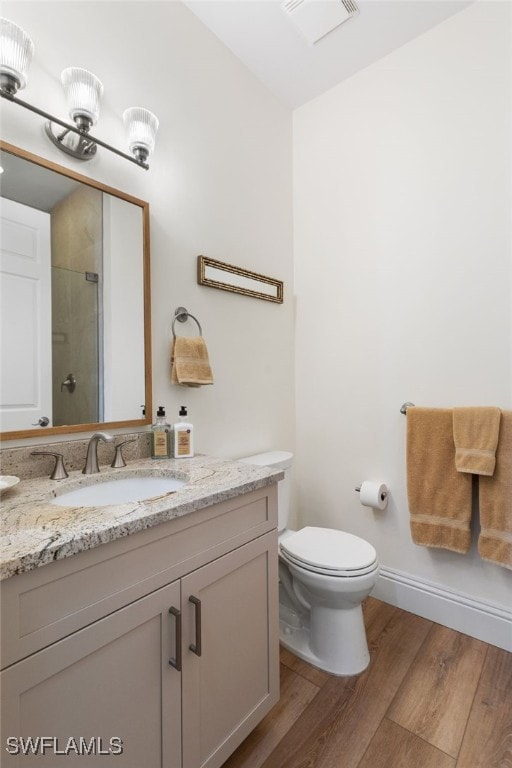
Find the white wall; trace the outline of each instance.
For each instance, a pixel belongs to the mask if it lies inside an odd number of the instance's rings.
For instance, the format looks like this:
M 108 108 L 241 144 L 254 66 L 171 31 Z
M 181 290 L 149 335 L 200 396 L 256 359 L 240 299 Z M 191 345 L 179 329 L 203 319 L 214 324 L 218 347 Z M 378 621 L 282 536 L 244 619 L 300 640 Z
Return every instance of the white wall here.
M 420 406 L 493 405 L 512 408 L 511 107 L 511 4 L 486 2 L 474 5 L 294 112 L 294 204 L 296 319 L 297 478 L 302 522 L 341 528 L 364 537 L 375 545 L 383 566 L 510 609 L 512 571 L 481 561 L 474 548 L 467 556 L 414 546 L 409 531 L 405 468 L 406 421 L 399 408 L 408 399 Z M 392 493 L 387 511 L 377 513 L 360 505 L 354 489 L 364 478 L 387 481 Z
M 153 403 L 166 405 L 171 421 L 184 403 L 196 428 L 196 450 L 223 456 L 236 456 L 276 446 L 294 445 L 291 139 L 291 115 L 199 21 L 179 2 L 4 2 L 1 13 L 25 28 L 37 46 L 28 86 L 18 96 L 67 119 L 59 72 L 68 65 L 88 68 L 103 81 L 105 93 L 96 135 L 120 148 L 125 146 L 121 114 L 127 106 L 142 105 L 154 111 L 160 119 L 160 130 L 148 173 L 103 150 L 86 165 L 61 154 L 43 135 L 43 119 L 2 101 L 2 139 L 149 201 L 151 208 Z M 170 385 L 169 365 L 170 331 L 175 307 L 183 305 L 199 319 L 208 345 L 215 385 L 194 390 Z M 196 257 L 202 254 L 286 281 L 284 305 L 278 305 L 196 285 Z
M 405 483 L 405 420 L 398 410 L 405 400 L 436 406 L 492 403 L 508 409 L 512 406 L 512 331 L 510 233 L 510 4 L 487 2 L 476 4 L 297 111 L 294 116 L 294 162 L 296 338 L 296 472 L 302 521 L 347 529 L 375 543 L 384 566 L 505 607 L 510 603 L 511 572 L 481 561 L 474 550 L 466 556 L 417 547 L 410 541 Z M 121 110 L 139 102 L 159 115 L 161 126 L 150 172 L 144 172 L 104 151 L 88 165 L 78 164 L 47 143 L 40 118 L 2 101 L 2 138 L 151 202 L 153 376 L 154 404 L 165 404 L 171 416 L 183 402 L 196 426 L 198 451 L 233 457 L 273 447 L 294 449 L 292 209 L 291 116 L 180 3 L 4 2 L 2 11 L 32 34 L 37 48 L 28 88 L 20 96 L 66 117 L 58 73 L 69 64 L 87 67 L 104 81 L 105 96 L 97 134 L 114 145 L 122 142 Z M 210 349 L 215 386 L 191 391 L 171 386 L 168 373 L 170 326 L 175 306 L 184 305 L 200 319 Z M 285 280 L 285 303 L 281 306 L 197 286 L 196 257 L 201 253 Z M 384 479 L 391 487 L 391 500 L 385 514 L 361 508 L 353 488 L 365 478 Z
M 127 201 L 112 195 L 103 195 L 103 303 L 103 389 L 104 421 L 122 421 L 126 413 L 139 413 L 145 390 L 145 372 L 139 362 L 144 359 L 144 298 L 139 288 L 143 283 L 143 264 L 140 257 L 143 249 L 143 214 L 140 208 Z

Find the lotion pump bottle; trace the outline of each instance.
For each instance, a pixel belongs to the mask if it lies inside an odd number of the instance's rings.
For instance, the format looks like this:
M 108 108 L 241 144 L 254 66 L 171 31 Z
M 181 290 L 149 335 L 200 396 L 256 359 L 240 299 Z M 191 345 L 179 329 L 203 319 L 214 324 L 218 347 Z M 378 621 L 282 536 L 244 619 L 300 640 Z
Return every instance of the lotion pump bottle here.
M 153 459 L 168 459 L 171 455 L 171 442 L 170 438 L 171 432 L 171 428 L 166 420 L 164 407 L 159 406 L 156 417 L 156 421 L 152 426 L 151 455 Z
M 173 425 L 172 446 L 172 451 L 174 458 L 189 458 L 194 456 L 193 443 L 193 425 L 187 421 L 187 407 L 181 406 L 179 413 L 179 421 Z

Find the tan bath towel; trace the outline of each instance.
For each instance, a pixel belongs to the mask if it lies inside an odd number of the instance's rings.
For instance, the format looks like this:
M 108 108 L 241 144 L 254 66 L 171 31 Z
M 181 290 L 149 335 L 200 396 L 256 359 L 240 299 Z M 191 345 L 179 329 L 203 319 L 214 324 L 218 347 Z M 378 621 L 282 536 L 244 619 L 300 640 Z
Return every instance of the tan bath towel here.
M 478 542 L 478 549 L 482 558 L 503 566 L 512 570 L 512 411 L 502 411 L 499 441 L 496 456 L 496 465 L 493 477 L 479 477 L 479 493 L 481 530 Z
M 453 432 L 456 452 L 455 458 L 456 471 L 488 476 L 493 476 L 495 465 L 495 454 L 498 441 L 501 413 L 500 409 L 495 407 L 464 407 L 453 409 Z
M 470 524 L 472 500 L 472 475 L 457 473 L 454 462 L 455 448 L 453 439 L 452 410 L 411 407 L 407 411 L 407 484 L 411 532 L 414 543 L 426 546 L 446 548 L 463 554 L 469 550 L 471 542 Z
M 206 344 L 202 336 L 196 337 L 174 337 L 171 354 L 171 379 L 172 383 L 188 386 L 196 387 L 204 385 L 214 384 Z

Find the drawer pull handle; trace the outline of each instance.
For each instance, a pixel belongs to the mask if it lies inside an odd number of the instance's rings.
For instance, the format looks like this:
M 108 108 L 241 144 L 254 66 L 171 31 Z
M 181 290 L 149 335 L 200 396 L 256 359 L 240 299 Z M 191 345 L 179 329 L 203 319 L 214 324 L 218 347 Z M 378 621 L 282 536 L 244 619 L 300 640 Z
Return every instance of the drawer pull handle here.
M 202 655 L 201 632 L 201 600 L 195 596 L 191 595 L 189 598 L 189 602 L 193 604 L 195 608 L 195 644 L 190 644 L 189 649 L 199 657 Z
M 181 611 L 172 606 L 169 610 L 170 614 L 175 617 L 175 640 L 176 658 L 169 657 L 169 665 L 173 667 L 178 671 L 181 671 L 182 667 L 182 620 Z

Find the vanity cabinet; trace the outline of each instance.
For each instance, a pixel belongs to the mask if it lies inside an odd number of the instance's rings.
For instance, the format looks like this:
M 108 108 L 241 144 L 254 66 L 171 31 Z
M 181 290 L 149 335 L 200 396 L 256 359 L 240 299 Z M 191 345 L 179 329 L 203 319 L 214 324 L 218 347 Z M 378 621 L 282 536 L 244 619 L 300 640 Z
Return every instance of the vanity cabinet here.
M 183 768 L 221 765 L 245 736 L 249 734 L 268 710 L 269 700 L 277 701 L 278 681 L 272 682 L 273 669 L 269 664 L 269 639 L 277 652 L 278 642 L 274 635 L 274 610 L 269 614 L 269 598 L 277 582 L 277 574 L 269 564 L 277 562 L 276 535 L 268 534 L 187 576 L 182 582 L 183 640 L 182 698 Z M 190 601 L 191 596 L 201 601 L 201 630 L 198 634 L 201 656 L 197 655 L 196 641 L 198 605 Z
M 2 622 L 6 648 L 2 648 L 2 766 L 55 766 L 57 761 L 85 766 L 114 765 L 124 768 L 218 768 L 278 700 L 278 657 L 277 546 L 275 486 L 270 486 L 89 551 L 9 579 L 3 583 Z M 39 742 L 37 755 L 10 754 L 22 744 L 18 737 L 44 737 L 48 739 Z M 30 635 L 38 637 L 39 648 L 29 654 Z M 102 615 L 89 622 L 100 605 Z M 64 593 L 67 600 L 54 603 Z M 6 615 L 16 604 L 17 612 Z M 122 606 L 109 610 L 121 600 Z
M 58 761 L 89 765 L 114 764 L 152 768 L 181 766 L 181 735 L 180 731 L 181 699 L 179 675 L 173 675 L 168 663 L 169 647 L 169 605 L 180 601 L 179 583 L 174 583 L 97 622 L 14 665 L 2 672 L 2 765 L 9 766 L 55 766 Z M 9 755 L 6 748 L 12 736 L 36 739 L 41 736 L 57 738 L 57 744 L 38 748 L 36 756 Z M 72 736 L 78 743 L 81 736 L 93 752 L 89 757 L 77 756 L 68 740 Z M 122 754 L 115 757 L 118 741 L 122 741 Z M 68 757 L 57 756 L 58 751 L 70 753 Z M 107 752 L 105 756 L 93 754 L 100 751 Z M 114 755 L 107 754 L 113 747 Z

